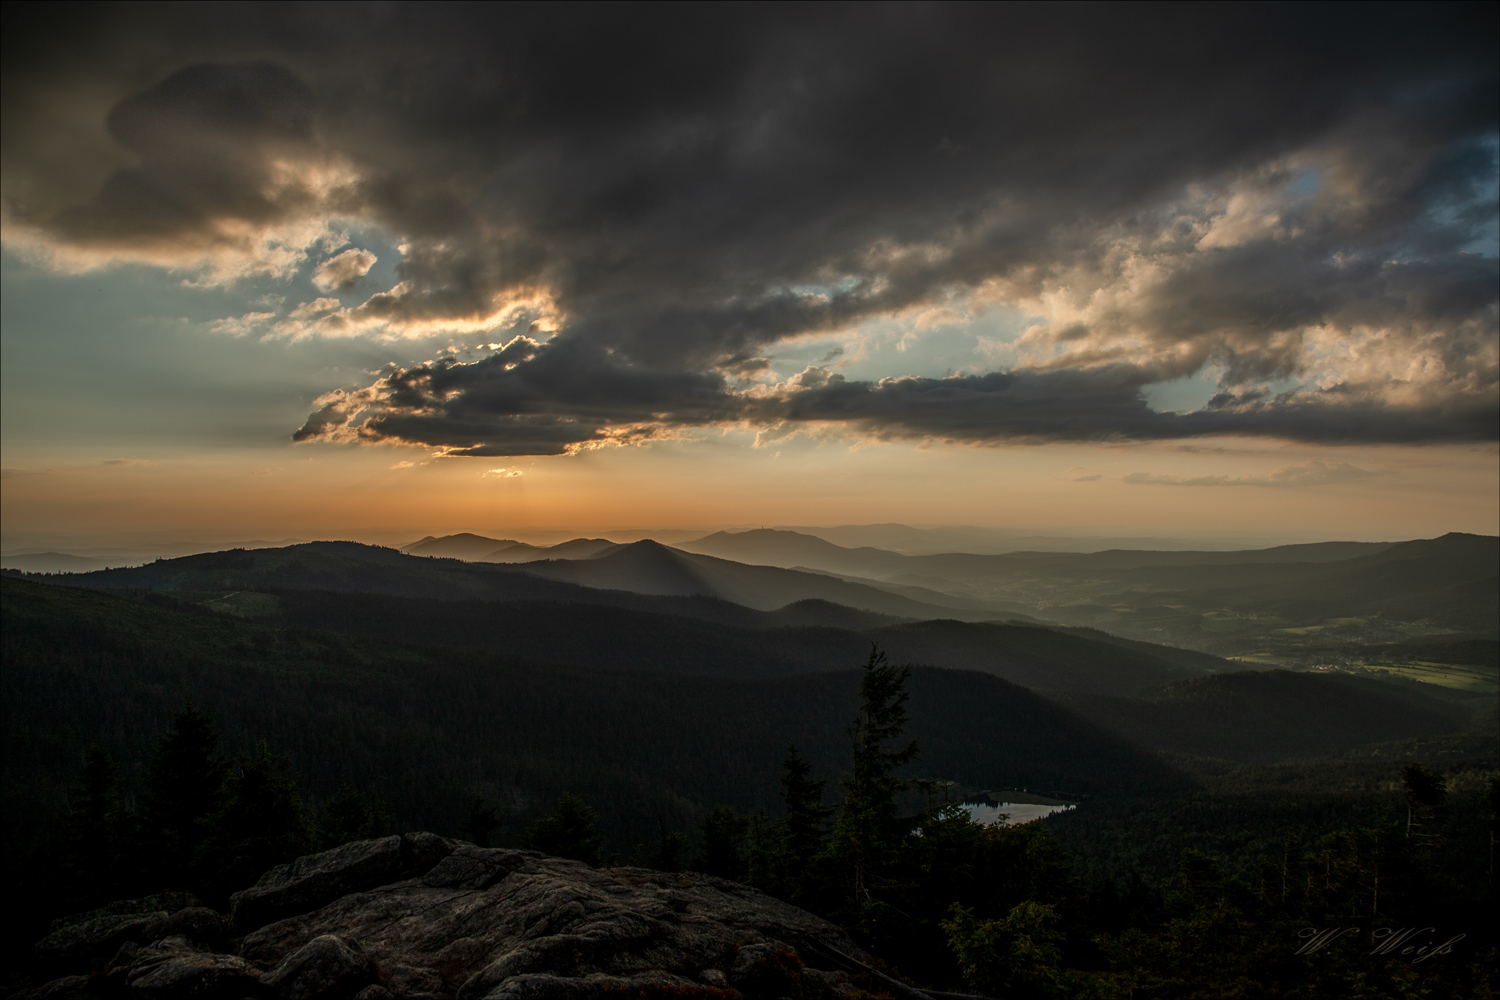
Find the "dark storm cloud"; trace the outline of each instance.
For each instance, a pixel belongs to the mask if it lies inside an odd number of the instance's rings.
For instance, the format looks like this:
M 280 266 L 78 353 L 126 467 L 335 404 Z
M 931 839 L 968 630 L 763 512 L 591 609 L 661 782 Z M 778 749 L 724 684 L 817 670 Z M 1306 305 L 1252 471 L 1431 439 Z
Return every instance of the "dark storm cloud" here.
M 1492 439 L 1495 434 L 1492 405 L 1473 403 L 1436 407 L 1418 412 L 1394 412 L 1379 400 L 1340 390 L 1316 391 L 1283 398 L 1257 392 L 1218 395 L 1203 410 L 1182 414 L 1151 411 L 1141 395 L 1142 373 L 1125 366 L 1092 369 L 885 380 L 878 383 L 847 382 L 834 375 L 809 388 L 780 397 L 759 416 L 794 421 L 832 421 L 851 425 L 875 437 L 916 436 L 975 443 L 991 443 L 1003 440 L 1151 440 L 1216 435 L 1264 435 L 1316 441 L 1354 443 Z
M 244 227 L 261 228 L 304 212 L 317 199 L 297 178 L 276 178 L 277 160 L 305 158 L 313 151 L 314 94 L 305 82 L 275 62 L 260 61 L 233 65 L 193 65 L 177 71 L 159 83 L 116 104 L 105 120 L 109 136 L 136 158 L 138 164 L 111 172 L 94 197 L 51 214 L 43 225 L 63 242 L 84 247 L 155 248 L 168 254 L 230 248 L 243 241 Z M 25 205 L 10 208 L 25 220 L 30 214 Z
M 734 418 L 737 407 L 721 376 L 681 370 L 657 371 L 619 364 L 584 339 L 562 339 L 546 346 L 518 337 L 492 356 L 468 365 L 447 359 L 387 374 L 368 390 L 329 393 L 294 439 L 400 440 L 434 445 L 460 455 L 559 454 L 581 444 L 624 443 L 660 436 L 669 424 L 704 424 Z
M 1497 80 L 1493 5 L 1281 6 L 465 6 L 387 4 L 101 8 L 96 33 L 6 58 L 6 185 L 25 195 L 7 210 L 55 249 L 246 245 L 329 219 L 359 219 L 405 241 L 398 286 L 308 327 L 311 332 L 489 330 L 534 317 L 557 335 L 473 364 L 432 362 L 323 398 L 298 439 L 404 440 L 471 454 L 533 454 L 729 421 L 775 426 L 832 421 L 869 436 L 981 441 L 1259 434 L 1306 440 L 1469 440 L 1496 436 L 1496 260 L 1460 251 L 1493 224 Z M 836 371 L 753 385 L 779 342 L 909 310 L 954 293 L 1049 310 L 1015 371 L 939 379 L 838 380 Z M 96 180 L 44 170 L 13 150 L 64 148 L 43 126 L 41 93 L 84 65 L 122 91 L 107 127 L 137 159 Z M 1193 415 L 1152 412 L 1141 389 L 1209 366 L 1222 370 L 1223 399 Z M 1255 381 L 1318 375 L 1303 391 L 1257 396 Z
M 1278 396 L 1265 392 L 1221 393 L 1200 411 L 1183 414 L 1152 411 L 1140 390 L 1150 376 L 1130 366 L 982 375 L 852 381 L 822 368 L 810 368 L 775 390 L 756 394 L 732 394 L 718 375 L 620 366 L 605 356 L 584 356 L 567 344 L 527 346 L 531 361 L 515 362 L 504 353 L 470 365 L 447 360 L 396 372 L 367 389 L 330 393 L 295 436 L 296 440 L 396 441 L 437 446 L 452 455 L 546 455 L 609 444 L 629 444 L 669 435 L 674 428 L 736 422 L 771 428 L 772 436 L 808 424 L 835 424 L 872 439 L 923 438 L 970 444 L 1009 442 L 1162 440 L 1220 435 L 1242 435 L 1349 444 L 1492 440 L 1496 433 L 1494 403 L 1484 398 L 1450 399 L 1418 408 L 1394 409 L 1377 395 L 1341 387 Z

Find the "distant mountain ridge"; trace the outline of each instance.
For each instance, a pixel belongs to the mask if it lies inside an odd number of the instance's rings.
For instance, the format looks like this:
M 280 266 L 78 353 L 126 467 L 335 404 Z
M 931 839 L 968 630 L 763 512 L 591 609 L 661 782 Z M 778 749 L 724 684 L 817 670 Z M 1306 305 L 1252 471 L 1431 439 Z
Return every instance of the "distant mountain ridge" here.
M 603 539 L 577 538 L 550 546 L 539 546 L 511 539 L 495 539 L 469 533 L 439 537 L 428 536 L 414 543 L 401 547 L 400 551 L 412 555 L 483 562 L 524 562 L 542 559 L 573 558 L 586 558 L 616 547 L 618 543 Z
M 1276 611 L 1297 604 L 1318 606 L 1326 617 L 1382 613 L 1427 618 L 1459 628 L 1482 628 L 1486 620 L 1493 630 L 1500 591 L 1500 538 L 1462 533 L 1449 533 L 1438 538 L 1399 543 L 1374 554 L 1328 564 L 1311 571 L 1259 579 L 1234 586 L 1205 587 L 1205 598 Z
M 1025 550 L 993 555 L 958 552 L 926 555 L 909 555 L 872 547 L 846 548 L 812 535 L 777 529 L 756 529 L 737 533 L 721 531 L 674 547 L 679 549 L 736 560 L 789 567 L 798 566 L 848 573 L 927 573 L 962 577 L 1006 572 L 1067 571 L 1071 572 L 1151 566 L 1217 566 L 1257 563 L 1323 563 L 1376 554 L 1397 543 L 1333 542 L 1310 543 L 1237 551 L 1169 551 L 1113 549 L 1090 553 L 1066 553 Z
M 602 589 L 626 589 L 645 594 L 714 596 L 760 610 L 773 610 L 795 600 L 817 599 L 860 609 L 913 618 L 949 617 L 973 621 L 1015 616 L 1014 610 L 989 602 L 968 600 L 936 591 L 897 593 L 867 583 L 777 567 L 751 565 L 719 558 L 685 552 L 648 540 L 615 547 L 585 559 L 537 561 L 526 565 L 525 573 Z
M 823 539 L 782 530 L 766 529 L 735 533 L 719 532 L 682 545 L 686 549 L 753 562 L 791 564 L 913 597 L 909 587 L 922 587 L 925 602 L 936 592 L 1051 621 L 1100 627 L 1139 638 L 1238 655 L 1285 648 L 1298 628 L 1307 636 L 1327 631 L 1330 642 L 1387 643 L 1405 638 L 1401 629 L 1432 628 L 1477 636 L 1496 635 L 1500 602 L 1500 538 L 1462 533 L 1402 542 L 1321 542 L 1222 552 L 1113 550 L 1091 553 L 1013 552 L 1001 555 L 962 553 L 908 555 L 872 548 L 845 549 Z M 1231 637 L 1242 630 L 1248 636 L 1244 642 Z
M 4 556 L 3 563 L 4 568 L 36 573 L 65 573 L 86 572 L 108 567 L 108 560 L 52 551 L 50 552 L 26 553 Z
M 400 547 L 399 551 L 414 555 L 441 558 L 453 558 L 468 561 L 479 561 L 492 553 L 513 547 L 522 543 L 511 539 L 495 539 L 471 533 L 461 533 L 442 537 L 427 536 L 414 543 Z
M 677 550 L 751 565 L 810 570 L 859 577 L 895 585 L 918 577 L 963 579 L 999 575 L 1109 573 L 1138 569 L 1166 573 L 1172 568 L 1213 567 L 1301 564 L 1318 565 L 1371 556 L 1406 543 L 1338 542 L 1303 543 L 1259 549 L 1220 551 L 1111 549 L 1087 553 L 1020 550 L 996 555 L 957 552 L 914 556 L 869 546 L 844 547 L 814 535 L 782 529 L 759 528 L 739 532 L 721 531 L 669 547 Z M 576 539 L 553 546 L 534 546 L 527 543 L 468 534 L 429 537 L 402 548 L 410 554 L 495 562 L 593 558 L 609 554 L 625 546 L 602 539 Z
M 315 543 L 282 549 L 225 552 L 162 561 L 142 567 L 47 579 L 49 583 L 102 588 L 143 588 L 191 596 L 186 599 L 233 611 L 236 592 L 271 594 L 271 602 L 251 601 L 239 612 L 283 624 L 425 646 L 479 650 L 503 648 L 538 662 L 731 675 L 813 673 L 860 659 L 876 641 L 907 662 L 984 671 L 1033 689 L 1126 693 L 1185 676 L 1238 668 L 1225 661 L 1199 654 L 1028 627 L 958 621 L 965 615 L 824 576 L 741 564 L 684 553 L 647 541 L 619 547 L 596 559 L 543 561 L 516 567 L 418 556 L 352 543 Z M 881 606 L 907 614 L 881 613 Z M 810 590 L 827 596 L 800 596 Z
M 870 548 L 846 549 L 821 539 L 774 529 L 708 535 L 685 547 L 734 552 L 749 562 L 667 546 L 648 539 L 625 544 L 582 538 L 544 547 L 472 534 L 423 539 L 400 551 L 343 541 L 200 554 L 131 568 L 71 574 L 54 582 L 87 586 L 126 586 L 173 590 L 328 590 L 481 602 L 534 601 L 604 605 L 758 628 L 750 619 L 796 605 L 799 624 L 844 628 L 864 614 L 904 620 L 1019 621 L 1103 629 L 1135 641 L 1173 645 L 1275 665 L 1299 666 L 1428 635 L 1478 639 L 1495 636 L 1500 598 L 1500 539 L 1460 533 L 1400 543 L 1327 542 L 1239 552 L 1139 552 L 904 555 Z M 440 552 L 483 553 L 484 559 L 459 559 Z M 796 559 L 798 569 L 774 565 Z
M 163 560 L 140 567 L 73 574 L 59 581 L 70 585 L 185 590 L 240 588 L 267 590 L 336 590 L 451 599 L 572 601 L 579 603 L 621 603 L 618 597 L 602 597 L 600 591 L 615 591 L 648 597 L 714 597 L 763 612 L 810 599 L 903 618 L 956 618 L 974 621 L 1008 617 L 1000 607 L 933 592 L 934 603 L 927 603 L 879 589 L 811 573 L 751 566 L 681 552 L 648 540 L 610 548 L 590 558 L 535 560 L 518 564 L 476 562 L 410 555 L 396 550 L 345 542 L 317 542 L 277 549 L 236 550 Z

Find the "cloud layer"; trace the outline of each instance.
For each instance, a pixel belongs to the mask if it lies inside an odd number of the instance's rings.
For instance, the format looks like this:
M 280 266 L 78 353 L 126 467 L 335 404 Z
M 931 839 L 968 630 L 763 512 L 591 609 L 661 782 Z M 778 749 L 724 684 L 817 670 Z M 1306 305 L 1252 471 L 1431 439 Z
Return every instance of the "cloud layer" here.
M 675 436 L 692 427 L 741 423 L 774 436 L 828 427 L 864 437 L 975 442 L 1171 438 L 1226 434 L 1337 442 L 1494 440 L 1500 418 L 1496 251 L 1497 76 L 1492 5 L 1388 5 L 1351 16 L 1341 7 L 1068 8 L 955 6 L 490 9 L 400 5 L 193 9 L 138 6 L 104 16 L 94 32 L 6 59 L 5 220 L 7 242 L 61 268 L 130 260 L 187 269 L 201 282 L 310 271 L 313 286 L 278 315 L 235 322 L 297 336 L 447 337 L 505 344 L 473 363 L 443 357 L 322 396 L 297 440 L 413 443 L 474 456 L 547 454 Z M 847 357 L 790 372 L 776 353 L 809 337 L 857 339 L 861 323 L 942 313 L 959 323 L 1004 306 L 1032 318 L 1005 370 L 859 380 L 840 374 Z M 1191 414 L 1152 411 L 1142 389 L 1207 370 L 1219 377 L 1220 394 Z M 377 261 L 364 246 L 337 251 L 353 227 L 384 233 L 401 250 L 396 284 L 345 304 Z
M 367 274 L 377 261 L 376 255 L 364 249 L 351 248 L 329 258 L 317 266 L 312 273 L 312 283 L 323 291 L 350 291 Z M 327 301 L 320 299 L 314 305 Z
M 1303 463 L 1280 467 L 1265 475 L 1251 476 L 1235 476 L 1217 475 L 1189 477 L 1143 473 L 1133 473 L 1122 478 L 1125 483 L 1145 485 L 1202 486 L 1243 486 L 1288 488 L 1325 485 L 1356 481 L 1380 475 L 1346 463 L 1334 463 L 1318 460 L 1311 460 Z

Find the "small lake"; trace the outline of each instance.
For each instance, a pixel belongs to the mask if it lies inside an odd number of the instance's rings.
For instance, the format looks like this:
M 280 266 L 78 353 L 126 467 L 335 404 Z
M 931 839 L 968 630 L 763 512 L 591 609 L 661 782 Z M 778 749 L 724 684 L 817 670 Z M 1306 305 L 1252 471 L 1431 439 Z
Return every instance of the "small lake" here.
M 960 806 L 968 812 L 973 822 L 983 825 L 990 825 L 1000 822 L 1004 825 L 1014 825 L 1040 819 L 1053 814 L 1074 809 L 1075 805 L 1058 805 L 1027 803 L 1002 803 L 995 805 L 972 803 L 964 803 Z M 1001 815 L 1006 817 L 1002 822 Z

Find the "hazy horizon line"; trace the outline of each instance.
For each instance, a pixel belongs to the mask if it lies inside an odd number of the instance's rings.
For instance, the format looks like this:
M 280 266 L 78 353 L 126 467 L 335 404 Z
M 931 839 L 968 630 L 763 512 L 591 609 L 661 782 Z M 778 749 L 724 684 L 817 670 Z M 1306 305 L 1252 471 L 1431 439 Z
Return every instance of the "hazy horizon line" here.
M 943 534 L 974 533 L 972 541 L 982 547 L 1056 543 L 1098 543 L 1100 549 L 1065 548 L 1069 551 L 1095 551 L 1111 548 L 1167 548 L 1187 551 L 1246 550 L 1322 542 L 1397 542 L 1442 535 L 1422 532 L 1392 533 L 1377 536 L 1361 532 L 1337 537 L 1322 532 L 1190 531 L 1169 532 L 1005 528 L 976 525 L 911 524 L 903 522 L 878 522 L 871 524 L 808 525 L 732 524 L 661 527 L 542 526 L 478 529 L 405 530 L 392 528 L 347 529 L 343 531 L 294 533 L 277 538 L 252 537 L 250 532 L 147 538 L 114 535 L 90 536 L 17 533 L 0 537 L 0 555 L 6 558 L 53 553 L 88 558 L 178 557 L 233 548 L 273 548 L 315 542 L 353 542 L 401 549 L 426 539 L 468 534 L 547 547 L 578 538 L 601 538 L 621 545 L 650 538 L 667 545 L 682 544 L 719 531 L 741 532 L 763 528 L 804 533 L 850 531 L 905 530 L 935 537 L 915 540 L 938 541 Z

